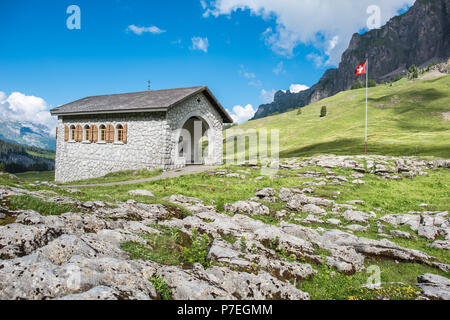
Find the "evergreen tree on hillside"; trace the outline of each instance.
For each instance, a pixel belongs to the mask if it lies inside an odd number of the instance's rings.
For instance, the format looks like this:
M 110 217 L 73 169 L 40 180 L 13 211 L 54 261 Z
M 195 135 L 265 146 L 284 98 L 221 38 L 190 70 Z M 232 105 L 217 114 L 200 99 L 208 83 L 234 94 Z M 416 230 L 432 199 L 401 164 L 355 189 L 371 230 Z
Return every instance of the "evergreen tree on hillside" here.
M 368 87 L 376 87 L 377 85 L 376 81 L 372 79 L 369 79 L 368 82 Z
M 409 74 L 409 78 L 412 79 L 417 79 L 419 75 L 419 70 L 417 66 L 413 64 L 413 65 L 410 66 L 408 70 Z
M 327 113 L 327 108 L 326 106 L 322 106 L 321 110 L 320 115 L 321 118 L 326 117 Z
M 351 89 L 352 90 L 363 88 L 363 87 L 362 83 L 358 80 L 357 80 L 352 84 Z

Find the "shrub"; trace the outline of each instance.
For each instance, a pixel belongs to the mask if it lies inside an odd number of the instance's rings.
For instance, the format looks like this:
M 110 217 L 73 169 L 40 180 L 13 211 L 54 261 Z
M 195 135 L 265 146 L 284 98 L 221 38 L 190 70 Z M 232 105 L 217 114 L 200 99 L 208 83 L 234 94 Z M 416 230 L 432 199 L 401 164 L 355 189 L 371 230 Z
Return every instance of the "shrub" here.
M 320 116 L 321 118 L 326 117 L 327 114 L 327 110 L 326 106 L 322 106 L 320 113 Z
M 408 70 L 409 74 L 409 78 L 412 79 L 417 79 L 419 75 L 419 70 L 417 66 L 413 64 L 413 65 L 410 66 Z
M 402 79 L 402 75 L 401 74 L 397 74 L 394 79 L 394 82 L 396 82 Z
M 208 268 L 209 264 L 207 260 L 207 254 L 209 245 L 211 241 L 208 235 L 204 234 L 200 237 L 197 229 L 193 229 L 192 234 L 192 242 L 190 248 L 183 248 L 183 258 L 185 263 L 200 263 L 204 268 Z
M 302 110 L 300 107 L 297 112 L 297 115 L 301 115 L 302 114 Z
M 368 82 L 368 87 L 376 87 L 377 85 L 376 81 L 372 79 L 369 79 Z
M 358 80 L 357 80 L 352 84 L 351 89 L 352 90 L 363 88 L 363 87 L 362 83 Z
M 167 284 L 165 283 L 164 279 L 159 276 L 156 276 L 149 279 L 149 280 L 155 288 L 161 300 L 172 300 L 172 294 L 171 290 Z
M 243 236 L 242 235 L 240 242 L 240 246 L 241 252 L 245 253 L 247 250 L 247 245 L 246 238 Z

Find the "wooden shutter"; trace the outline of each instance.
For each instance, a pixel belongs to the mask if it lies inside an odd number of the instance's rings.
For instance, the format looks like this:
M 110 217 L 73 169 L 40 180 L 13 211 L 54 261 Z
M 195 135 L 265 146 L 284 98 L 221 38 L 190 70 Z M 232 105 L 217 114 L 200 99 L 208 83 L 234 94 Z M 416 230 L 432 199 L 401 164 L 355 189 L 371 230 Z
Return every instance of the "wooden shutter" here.
M 80 142 L 82 141 L 83 130 L 81 125 L 77 125 L 76 128 L 76 137 L 75 141 Z
M 90 126 L 88 130 L 89 130 L 88 133 L 89 133 L 87 139 L 90 143 L 91 142 L 93 141 L 93 133 L 92 126 Z
M 94 143 L 98 142 L 98 127 L 96 125 L 92 125 L 91 130 L 92 138 L 91 142 L 96 142 Z
M 69 128 L 66 124 L 64 131 L 65 129 L 64 134 L 64 141 L 66 141 L 66 143 L 69 139 Z
M 125 143 L 126 145 L 127 141 L 127 125 L 126 123 L 123 127 L 123 143 Z
M 114 126 L 111 124 L 110 123 L 107 127 L 107 142 L 111 142 L 110 143 L 114 142 L 114 135 L 115 133 Z

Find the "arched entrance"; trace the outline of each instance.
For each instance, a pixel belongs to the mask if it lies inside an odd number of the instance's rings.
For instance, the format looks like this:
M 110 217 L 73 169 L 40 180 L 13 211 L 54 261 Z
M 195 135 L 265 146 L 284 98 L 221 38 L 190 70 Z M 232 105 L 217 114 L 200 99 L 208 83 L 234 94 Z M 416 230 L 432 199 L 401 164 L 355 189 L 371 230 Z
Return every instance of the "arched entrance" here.
M 211 141 L 210 137 L 211 129 L 207 121 L 199 116 L 192 116 L 185 121 L 180 131 L 177 150 L 178 150 L 178 158 L 184 158 L 186 165 L 201 165 L 205 163 L 210 154 L 210 141 Z

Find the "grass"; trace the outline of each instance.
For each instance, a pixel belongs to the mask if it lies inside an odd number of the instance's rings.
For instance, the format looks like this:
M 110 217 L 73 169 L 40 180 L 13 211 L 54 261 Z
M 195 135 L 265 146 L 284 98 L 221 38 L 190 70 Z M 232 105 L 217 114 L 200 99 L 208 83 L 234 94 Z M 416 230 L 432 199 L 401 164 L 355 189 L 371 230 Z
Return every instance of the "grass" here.
M 30 182 L 31 183 L 35 181 L 46 181 L 53 182 L 55 179 L 55 172 L 53 171 L 44 171 L 40 172 L 32 171 L 28 171 L 30 172 L 18 173 L 16 174 L 20 179 L 26 182 Z
M 254 180 L 262 174 L 258 169 L 233 166 L 226 166 L 227 170 L 246 175 L 247 179 L 227 178 L 202 173 L 163 180 L 152 181 L 131 185 L 81 188 L 82 193 L 70 194 L 61 189 L 53 189 L 59 194 L 72 197 L 81 201 L 100 200 L 111 202 L 132 199 L 145 203 L 161 203 L 169 205 L 167 197 L 174 194 L 181 194 L 201 199 L 207 204 L 212 204 L 223 213 L 223 204 L 248 199 L 260 188 L 271 187 L 277 190 L 282 187 L 293 188 L 304 188 L 303 183 L 314 180 L 314 178 L 298 178 L 298 174 L 305 171 L 320 171 L 325 172 L 323 168 L 311 166 L 296 170 L 280 169 L 275 179 L 267 177 L 260 180 Z M 329 198 L 336 197 L 333 192 L 338 190 L 342 193 L 335 199 L 338 204 L 351 200 L 362 200 L 366 203 L 356 206 L 363 211 L 375 211 L 379 215 L 390 213 L 406 213 L 410 211 L 439 210 L 448 210 L 450 204 L 448 192 L 450 185 L 450 172 L 447 168 L 430 171 L 428 176 L 421 176 L 411 179 L 405 177 L 398 181 L 386 180 L 371 174 L 365 175 L 366 184 L 357 186 L 349 183 L 339 186 L 318 187 L 313 195 Z M 417 277 L 425 273 L 433 273 L 449 277 L 450 275 L 428 266 L 417 264 L 371 259 L 366 259 L 366 266 L 375 265 L 381 269 L 381 280 L 384 284 L 382 289 L 375 291 L 360 288 L 368 281 L 369 273 L 359 272 L 351 276 L 343 275 L 329 267 L 313 265 L 318 271 L 317 275 L 297 286 L 311 295 L 313 299 L 377 299 L 381 297 L 396 299 L 415 299 Z M 133 242 L 122 243 L 121 248 L 130 253 L 133 259 L 145 259 L 168 265 L 183 266 L 187 263 L 199 262 L 208 267 L 206 251 L 211 239 L 204 239 L 200 234 L 189 238 L 177 229 L 157 225 L 153 225 L 161 234 L 140 235 L 147 241 L 145 244 Z M 385 224 L 385 234 L 394 229 L 407 231 L 416 236 L 411 240 L 394 238 L 390 240 L 402 246 L 420 250 L 436 258 L 439 262 L 450 263 L 450 257 L 446 251 L 428 246 L 432 241 L 417 237 L 418 233 L 404 226 L 396 227 Z M 66 207 L 62 209 L 57 205 L 44 203 L 31 197 L 13 197 L 11 202 L 18 208 L 32 209 L 49 214 L 55 214 L 74 210 Z M 268 224 L 278 225 L 279 221 L 272 216 L 276 211 L 284 208 L 285 203 L 265 203 L 270 209 L 272 215 L 267 217 L 252 217 Z M 357 236 L 375 239 L 382 239 L 377 232 L 376 224 L 373 220 L 367 233 L 354 232 Z M 130 196 L 127 191 L 136 189 L 146 189 L 155 193 L 155 198 Z M 335 174 L 349 178 L 353 171 L 344 169 L 331 169 Z M 238 241 L 243 248 L 246 240 L 235 237 L 222 237 L 231 244 Z M 34 186 L 32 190 L 53 190 L 45 186 Z M 297 212 L 294 217 L 306 218 L 307 213 Z M 306 225 L 310 227 L 337 228 L 326 225 Z M 418 206 L 422 203 L 430 204 L 428 210 Z M 17 179 L 4 177 L 11 183 L 17 183 Z M 375 208 L 383 209 L 385 213 L 378 213 Z M 179 207 L 185 216 L 189 213 Z M 352 223 L 343 221 L 344 226 Z M 337 218 L 329 214 L 328 218 Z M 301 223 L 288 219 L 292 223 Z
M 15 210 L 20 210 L 18 209 L 27 210 L 33 210 L 38 212 L 43 215 L 59 215 L 63 213 L 70 212 L 78 212 L 79 210 L 75 205 L 65 204 L 66 205 L 47 202 L 35 197 L 27 195 L 21 196 L 15 196 L 8 198 L 7 204 L 10 209 Z
M 73 182 L 65 183 L 69 185 L 80 184 L 97 184 L 118 182 L 132 180 L 138 180 L 147 178 L 151 178 L 159 175 L 163 172 L 160 169 L 156 170 L 151 170 L 144 169 L 140 170 L 131 170 L 121 171 L 110 173 L 102 177 L 91 179 L 81 180 Z
M 361 271 L 352 275 L 344 275 L 325 265 L 316 267 L 318 274 L 298 285 L 299 289 L 309 292 L 313 300 L 374 300 L 386 298 L 393 300 L 415 300 L 420 289 L 415 286 L 417 282 L 417 277 L 426 273 L 431 273 L 449 277 L 449 275 L 432 267 L 416 264 L 381 260 L 380 261 L 367 259 L 365 265 L 368 270 L 373 271 L 369 267 L 374 266 L 379 267 L 380 273 L 381 288 L 376 290 L 372 290 L 362 287 L 368 284 L 369 278 L 374 272 Z
M 161 234 L 149 234 L 140 236 L 148 241 L 146 245 L 141 243 L 129 241 L 121 244 L 121 249 L 130 253 L 132 259 L 137 259 L 150 260 L 161 264 L 181 266 L 185 264 L 189 264 L 200 263 L 206 268 L 210 266 L 207 260 L 207 250 L 211 240 L 206 234 L 199 235 L 198 231 L 194 229 L 190 238 L 188 238 L 177 229 L 163 226 L 154 225 L 152 227 L 162 232 Z
M 369 88 L 369 131 L 369 153 L 374 154 L 403 156 L 407 155 L 428 156 L 443 158 L 450 158 L 450 122 L 444 122 L 442 113 L 450 111 L 450 75 L 433 79 L 409 81 L 405 78 L 391 85 L 379 85 L 374 88 Z M 232 130 L 238 129 L 245 130 L 251 129 L 258 130 L 265 129 L 269 130 L 278 129 L 280 136 L 280 157 L 285 158 L 329 153 L 344 155 L 361 154 L 364 150 L 365 88 L 363 89 L 346 91 L 308 106 L 302 109 L 302 114 L 298 116 L 298 110 L 248 122 L 244 124 L 225 131 L 228 137 L 233 136 Z M 321 106 L 327 106 L 327 117 L 319 118 Z

